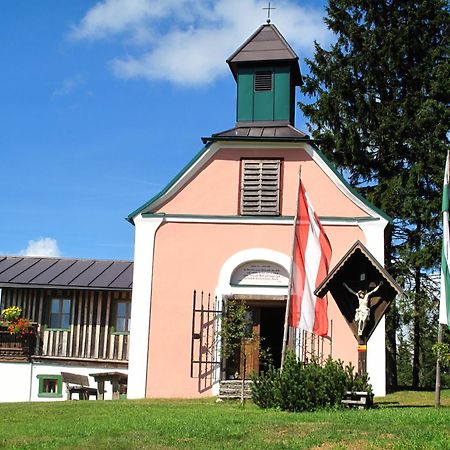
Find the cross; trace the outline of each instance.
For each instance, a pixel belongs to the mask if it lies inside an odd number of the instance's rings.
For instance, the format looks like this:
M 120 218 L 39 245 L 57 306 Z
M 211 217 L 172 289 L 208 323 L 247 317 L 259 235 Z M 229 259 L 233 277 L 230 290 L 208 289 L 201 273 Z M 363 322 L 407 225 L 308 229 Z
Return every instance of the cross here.
M 269 0 L 268 7 L 264 8 L 261 9 L 266 10 L 268 11 L 268 15 L 267 22 L 269 25 L 271 21 L 270 17 L 271 15 L 271 10 L 274 10 L 278 8 L 275 8 L 271 7 L 271 3 Z

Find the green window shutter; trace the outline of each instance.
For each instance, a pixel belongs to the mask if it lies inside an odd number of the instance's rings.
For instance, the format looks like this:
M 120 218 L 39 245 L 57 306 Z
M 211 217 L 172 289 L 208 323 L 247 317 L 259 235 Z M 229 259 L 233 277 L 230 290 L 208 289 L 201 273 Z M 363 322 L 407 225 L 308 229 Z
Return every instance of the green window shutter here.
M 238 87 L 237 100 L 237 121 L 253 121 L 253 72 L 246 72 L 242 71 L 244 72 L 239 73 L 237 87 Z
M 291 93 L 290 72 L 288 67 L 284 68 L 279 68 L 275 71 L 274 76 L 274 89 L 275 93 L 274 102 L 274 121 L 280 121 L 289 120 L 291 111 Z
M 242 161 L 242 166 L 240 194 L 240 211 L 241 215 L 280 215 L 281 160 L 257 160 L 247 159 Z

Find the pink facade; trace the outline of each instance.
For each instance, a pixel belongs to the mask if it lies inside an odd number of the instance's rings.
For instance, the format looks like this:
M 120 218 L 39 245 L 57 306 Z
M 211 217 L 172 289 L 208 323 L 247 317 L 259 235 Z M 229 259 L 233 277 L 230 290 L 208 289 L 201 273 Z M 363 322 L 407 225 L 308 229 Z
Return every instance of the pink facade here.
M 302 179 L 311 200 L 319 217 L 324 215 L 332 217 L 365 217 L 369 215 L 356 205 L 341 192 L 324 172 L 312 159 L 303 145 L 289 148 L 260 148 L 256 147 L 242 148 L 221 148 L 195 176 L 172 198 L 154 211 L 169 214 L 236 215 L 238 211 L 240 162 L 240 158 L 280 158 L 283 162 L 283 170 L 282 215 L 295 215 L 296 193 L 298 186 L 298 173 L 301 166 Z M 309 189 L 310 185 L 314 185 L 314 189 Z
M 269 224 L 221 223 L 217 222 L 195 223 L 179 222 L 175 220 L 161 224 L 156 233 L 154 252 L 147 384 L 146 397 L 195 397 L 201 395 L 211 395 L 212 391 L 198 392 L 197 380 L 189 377 L 190 365 L 192 294 L 194 289 L 213 293 L 217 290 L 219 274 L 225 261 L 233 255 L 244 249 L 260 248 L 274 250 L 289 256 L 292 243 L 292 221 Z M 238 218 L 240 159 L 257 155 L 268 158 L 279 158 L 283 160 L 283 197 L 282 215 L 294 215 L 296 193 L 298 186 L 298 168 L 301 163 L 303 182 L 317 212 L 323 218 L 330 217 L 344 219 L 359 217 L 367 218 L 368 214 L 341 191 L 307 153 L 304 147 L 299 148 L 258 150 L 254 148 L 220 149 L 202 170 L 181 188 L 174 197 L 157 208 L 157 213 L 201 215 L 224 217 L 232 215 Z M 333 321 L 333 357 L 357 364 L 357 350 L 356 341 L 332 299 L 329 301 L 329 319 Z M 327 225 L 324 219 L 325 229 L 333 247 L 332 266 L 340 259 L 356 240 L 365 241 L 365 234 L 355 222 Z

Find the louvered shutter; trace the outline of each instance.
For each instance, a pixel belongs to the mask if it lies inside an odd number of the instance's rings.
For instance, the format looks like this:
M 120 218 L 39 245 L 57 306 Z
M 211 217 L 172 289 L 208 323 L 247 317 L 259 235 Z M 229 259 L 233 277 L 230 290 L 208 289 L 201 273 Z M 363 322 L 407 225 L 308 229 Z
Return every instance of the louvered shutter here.
M 241 188 L 241 215 L 280 215 L 280 174 L 281 160 L 242 160 Z
M 257 91 L 271 91 L 272 89 L 272 72 L 270 71 L 265 71 L 263 72 L 256 72 L 254 76 L 254 90 Z

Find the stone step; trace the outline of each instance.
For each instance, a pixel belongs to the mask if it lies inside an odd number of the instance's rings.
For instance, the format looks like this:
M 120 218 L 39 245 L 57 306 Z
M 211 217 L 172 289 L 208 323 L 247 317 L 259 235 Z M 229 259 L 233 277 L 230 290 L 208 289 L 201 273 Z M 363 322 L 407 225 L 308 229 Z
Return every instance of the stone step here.
M 219 393 L 219 398 L 224 399 L 233 399 L 241 398 L 242 382 L 241 380 L 225 380 L 220 382 Z M 244 384 L 244 398 L 251 398 L 251 390 L 252 380 L 246 380 Z

